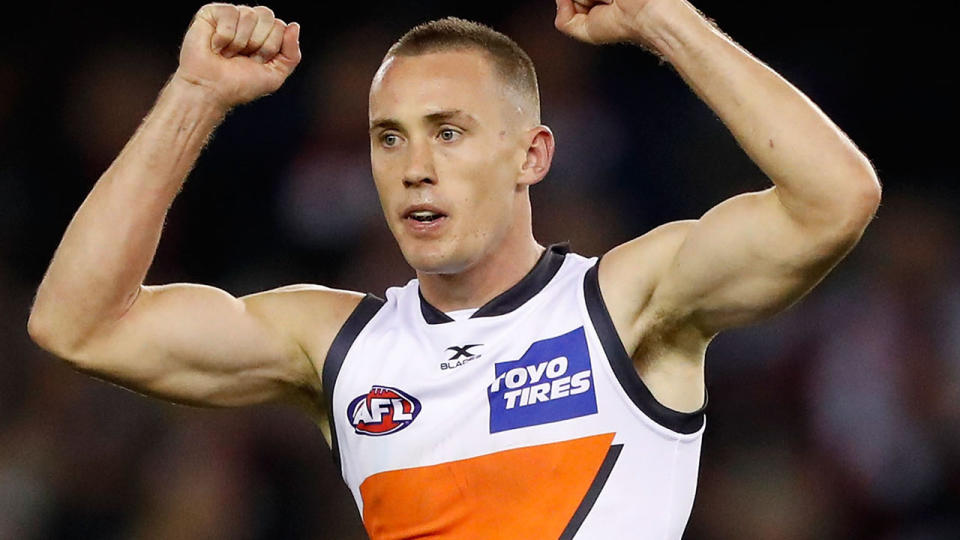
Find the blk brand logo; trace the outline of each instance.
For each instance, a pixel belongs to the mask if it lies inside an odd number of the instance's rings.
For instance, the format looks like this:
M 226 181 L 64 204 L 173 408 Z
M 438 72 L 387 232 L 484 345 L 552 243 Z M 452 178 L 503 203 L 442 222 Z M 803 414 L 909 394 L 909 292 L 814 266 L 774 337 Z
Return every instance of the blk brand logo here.
M 597 413 L 597 407 L 590 360 L 584 329 L 581 327 L 566 334 L 533 343 L 519 360 L 495 363 L 495 378 L 488 388 L 491 433 L 560 421 Z
M 474 353 L 471 349 L 484 346 L 482 344 L 469 344 L 461 346 L 452 346 L 447 348 L 446 352 L 450 355 L 447 360 L 440 363 L 440 370 L 446 370 L 455 369 L 481 357 L 479 353 Z

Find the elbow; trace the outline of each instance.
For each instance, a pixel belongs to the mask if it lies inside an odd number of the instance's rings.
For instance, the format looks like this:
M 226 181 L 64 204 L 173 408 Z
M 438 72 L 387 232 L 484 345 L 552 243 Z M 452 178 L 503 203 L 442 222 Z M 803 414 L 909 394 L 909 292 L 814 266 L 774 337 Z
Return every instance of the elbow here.
M 109 347 L 111 329 L 115 328 L 118 318 L 106 316 L 102 310 L 77 305 L 65 299 L 66 295 L 59 295 L 43 289 L 42 284 L 27 321 L 27 332 L 30 338 L 36 345 L 63 360 L 76 369 L 84 371 L 95 371 L 102 366 L 102 356 L 105 346 Z
M 865 173 L 861 173 L 855 183 L 855 188 L 846 207 L 845 215 L 849 218 L 845 221 L 848 229 L 859 237 L 874 218 L 880 206 L 882 195 L 882 190 L 880 182 L 872 168 L 869 168 Z
M 34 306 L 30 313 L 27 324 L 27 331 L 31 340 L 41 348 L 60 358 L 73 364 L 77 364 L 80 357 L 79 351 L 81 347 L 82 340 L 73 336 L 69 329 L 58 323 L 56 318 L 52 316 L 45 311 Z
M 49 318 L 47 317 L 39 310 L 35 306 L 30 312 L 27 324 L 27 331 L 29 336 L 34 343 L 45 350 L 50 350 L 55 333 L 52 328 L 53 325 L 49 322 Z
M 873 165 L 865 155 L 856 151 L 851 157 L 851 161 L 847 163 L 845 178 L 841 178 L 842 184 L 836 184 L 848 186 L 845 206 L 845 212 L 855 224 L 859 224 L 861 230 L 867 226 L 873 218 L 880 205 L 882 192 L 881 185 Z
M 881 202 L 881 185 L 871 167 L 842 177 L 830 183 L 834 187 L 829 197 L 807 206 L 805 210 L 795 215 L 806 231 L 819 237 L 825 246 L 830 246 L 831 253 L 839 250 L 845 252 L 857 244 L 876 214 Z
M 863 175 L 851 184 L 851 188 L 841 202 L 835 206 L 828 221 L 829 225 L 821 228 L 830 245 L 834 245 L 837 249 L 846 252 L 858 243 L 877 212 L 881 201 L 881 186 L 876 176 L 871 173 Z

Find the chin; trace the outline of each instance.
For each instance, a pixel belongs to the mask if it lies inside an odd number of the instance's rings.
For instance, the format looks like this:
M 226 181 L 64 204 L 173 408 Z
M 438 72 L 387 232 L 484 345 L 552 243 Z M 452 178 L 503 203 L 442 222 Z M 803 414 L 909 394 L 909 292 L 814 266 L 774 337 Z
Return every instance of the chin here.
M 461 272 L 469 266 L 469 258 L 460 252 L 460 246 L 449 242 L 431 241 L 427 242 L 412 240 L 400 245 L 402 253 L 408 264 L 418 272 L 430 274 L 455 274 Z

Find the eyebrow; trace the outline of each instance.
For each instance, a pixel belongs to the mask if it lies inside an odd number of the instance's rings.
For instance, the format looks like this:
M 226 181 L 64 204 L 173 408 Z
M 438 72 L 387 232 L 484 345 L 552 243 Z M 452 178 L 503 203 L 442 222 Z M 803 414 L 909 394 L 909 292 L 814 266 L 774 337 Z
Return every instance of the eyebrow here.
M 447 109 L 428 114 L 423 117 L 426 123 L 432 124 L 436 124 L 456 118 L 461 118 L 472 123 L 476 124 L 477 120 L 474 116 L 460 109 Z M 401 130 L 401 122 L 393 118 L 378 118 L 371 122 L 369 130 L 371 132 L 378 129 L 394 129 Z

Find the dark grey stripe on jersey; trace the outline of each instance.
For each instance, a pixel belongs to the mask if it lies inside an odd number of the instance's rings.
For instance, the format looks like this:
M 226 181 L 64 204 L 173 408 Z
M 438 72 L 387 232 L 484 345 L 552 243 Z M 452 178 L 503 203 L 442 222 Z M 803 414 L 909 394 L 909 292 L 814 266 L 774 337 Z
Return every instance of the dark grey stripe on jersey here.
M 595 477 L 588 490 L 562 534 L 560 535 L 559 540 L 568 540 L 573 539 L 598 498 L 622 450 L 623 444 L 611 446 Z
M 566 255 L 569 251 L 569 243 L 552 244 L 547 248 L 531 271 L 517 283 L 479 308 L 470 318 L 498 316 L 514 311 L 539 293 L 553 278 L 561 267 Z M 454 321 L 449 316 L 427 302 L 420 292 L 421 311 L 425 321 L 429 324 L 440 324 Z
M 617 333 L 601 294 L 598 279 L 599 261 L 587 271 L 584 282 L 584 289 L 587 308 L 594 327 L 611 366 L 621 386 L 637 407 L 650 418 L 662 426 L 681 434 L 695 434 L 703 426 L 705 418 L 706 394 L 704 398 L 704 405 L 697 411 L 688 413 L 676 411 L 659 403 L 639 377 L 631 359 Z
M 418 293 L 420 301 L 421 312 L 426 322 L 431 325 L 452 322 L 455 320 L 442 311 L 427 302 L 418 286 Z
M 333 408 L 333 396 L 337 378 L 346 356 L 360 332 L 375 315 L 385 303 L 383 299 L 368 293 L 355 308 L 339 331 L 332 343 L 325 360 L 322 371 L 322 378 L 323 392 L 327 407 L 329 424 L 331 435 L 331 447 L 333 458 L 339 470 L 340 467 L 340 458 L 335 426 L 335 420 L 336 412 Z

